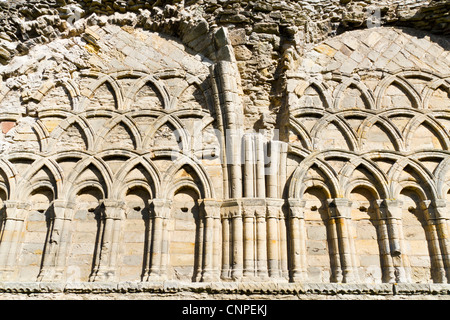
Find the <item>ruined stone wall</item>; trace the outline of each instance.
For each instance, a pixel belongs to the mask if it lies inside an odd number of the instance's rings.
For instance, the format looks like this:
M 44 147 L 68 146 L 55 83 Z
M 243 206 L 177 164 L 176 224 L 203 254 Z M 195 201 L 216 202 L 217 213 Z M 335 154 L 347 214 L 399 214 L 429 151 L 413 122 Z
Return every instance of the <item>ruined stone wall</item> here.
M 448 294 L 450 274 L 449 212 L 450 191 L 449 152 L 450 98 L 449 1 L 315 1 L 0 1 L 0 155 L 0 288 L 1 292 L 73 294 L 139 292 L 146 294 L 189 292 L 208 292 L 212 294 L 352 294 L 388 296 L 399 294 Z

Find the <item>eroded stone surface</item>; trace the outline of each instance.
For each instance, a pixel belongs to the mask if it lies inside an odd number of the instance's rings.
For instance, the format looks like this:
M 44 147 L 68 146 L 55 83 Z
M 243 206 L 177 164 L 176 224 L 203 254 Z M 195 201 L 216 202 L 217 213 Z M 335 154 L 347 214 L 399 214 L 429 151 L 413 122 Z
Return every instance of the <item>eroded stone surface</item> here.
M 396 297 L 407 295 L 447 297 L 450 272 L 447 211 L 450 198 L 449 150 L 450 60 L 448 33 L 448 1 L 388 1 L 375 5 L 381 16 L 368 15 L 369 4 L 359 1 L 286 1 L 135 2 L 1 1 L 3 23 L 0 32 L 0 208 L 1 218 L 0 259 L 1 290 L 9 295 L 46 293 L 71 297 L 101 293 L 109 300 L 121 292 L 165 296 L 194 297 L 210 294 L 216 297 L 238 297 L 249 292 L 260 298 L 271 294 L 294 298 L 315 298 L 325 295 Z

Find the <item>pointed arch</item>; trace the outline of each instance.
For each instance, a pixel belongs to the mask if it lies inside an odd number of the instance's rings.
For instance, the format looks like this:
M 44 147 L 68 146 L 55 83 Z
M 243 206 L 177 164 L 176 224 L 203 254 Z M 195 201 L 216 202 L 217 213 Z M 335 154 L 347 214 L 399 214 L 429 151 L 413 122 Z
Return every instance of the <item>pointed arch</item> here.
M 440 88 L 444 88 L 448 95 L 450 95 L 450 77 L 446 77 L 448 78 L 441 78 L 429 83 L 423 90 L 422 92 L 424 109 L 429 109 L 430 105 L 430 101 L 433 94 L 436 90 Z
M 336 198 L 340 194 L 341 194 L 337 177 L 336 173 L 330 165 L 324 160 L 319 158 L 318 154 L 314 153 L 309 156 L 301 163 L 297 167 L 294 171 L 289 180 L 288 194 L 288 198 L 297 199 L 301 199 L 304 192 L 308 187 L 313 186 L 319 184 L 325 184 L 329 193 L 329 198 Z M 305 177 L 312 166 L 314 166 L 326 177 L 325 181 L 314 180 L 309 182 L 305 181 Z
M 174 182 L 175 175 L 185 166 L 193 170 L 199 183 L 202 198 L 213 199 L 215 198 L 215 191 L 211 180 L 204 167 L 196 160 L 180 153 L 169 151 L 155 151 L 155 158 L 165 158 L 172 159 L 173 163 L 165 173 L 161 176 L 161 187 L 157 198 L 167 199 Z
M 353 78 L 349 78 L 335 88 L 334 99 L 334 109 L 341 109 L 341 103 L 345 96 L 345 93 L 348 88 L 354 88 L 360 92 L 362 100 L 365 103 L 366 109 L 374 110 L 376 107 L 374 96 L 370 89 L 365 86 L 364 83 Z
M 405 79 L 395 75 L 387 77 L 380 81 L 380 82 L 375 90 L 376 104 L 376 109 L 379 110 L 383 109 L 382 106 L 383 100 L 385 93 L 389 86 L 393 85 L 400 89 L 409 99 L 413 109 L 422 109 L 422 100 L 420 95 L 414 87 Z
M 150 191 L 150 195 L 154 198 L 156 194 L 159 194 L 160 187 L 161 181 L 161 175 L 158 169 L 151 160 L 138 155 L 133 158 L 129 159 L 119 170 L 114 177 L 114 181 L 112 187 L 112 197 L 115 198 L 120 199 L 126 191 L 130 186 L 130 183 L 128 183 L 126 178 L 129 173 L 137 167 L 140 166 L 145 169 L 145 172 L 149 175 L 150 179 L 149 181 L 145 181 L 148 184 L 144 186 Z M 138 183 L 144 182 L 139 180 L 137 181 L 133 181 L 132 184 L 135 183 L 140 184 Z
M 191 138 L 181 122 L 178 118 L 173 116 L 170 114 L 166 114 L 159 117 L 155 122 L 143 135 L 143 139 L 142 146 L 144 147 L 148 146 L 158 130 L 165 125 L 168 124 L 174 128 L 174 134 L 177 133 L 179 141 L 177 141 L 178 144 L 181 143 L 181 150 L 186 151 L 190 150 L 189 146 L 191 145 Z
M 393 145 L 395 151 L 405 151 L 404 144 L 404 138 L 402 134 L 398 128 L 389 121 L 382 117 L 378 115 L 374 115 L 369 117 L 363 121 L 360 127 L 361 129 L 358 137 L 361 143 L 361 147 L 363 146 L 363 142 L 368 140 L 369 132 L 374 126 L 378 124 L 378 125 L 385 129 L 383 131 Z
M 388 174 L 389 179 L 394 182 L 392 191 L 395 198 L 398 198 L 399 194 L 406 184 L 420 185 L 423 189 L 426 195 L 426 199 L 435 200 L 439 198 L 435 183 L 433 174 L 424 166 L 418 161 L 414 159 L 410 159 L 406 157 L 401 157 L 393 166 Z M 412 169 L 413 173 L 419 177 L 420 181 L 404 181 L 402 184 L 400 178 L 403 172 L 407 167 Z
M 143 87 L 149 83 L 150 83 L 152 87 L 158 91 L 154 92 L 160 95 L 162 99 L 162 109 L 168 109 L 171 104 L 171 99 L 168 91 L 164 84 L 153 75 L 147 74 L 137 80 L 124 96 L 126 102 L 123 109 L 130 109 L 132 104 L 135 100 L 136 96 Z
M 132 119 L 125 114 L 122 115 L 118 115 L 109 120 L 102 128 L 98 133 L 97 136 L 94 148 L 94 150 L 98 151 L 102 150 L 108 134 L 118 126 L 122 124 L 127 132 L 132 133 L 130 137 L 133 141 L 134 147 L 137 151 L 143 148 L 142 141 L 140 132 L 135 123 Z
M 444 127 L 438 122 L 429 116 L 427 115 L 417 115 L 408 123 L 404 130 L 405 134 L 405 145 L 407 149 L 410 145 L 415 132 L 420 126 L 424 125 L 430 131 L 438 138 L 441 145 L 444 150 L 448 150 L 450 143 L 450 139 L 449 135 Z
M 70 114 L 70 116 L 65 119 L 51 132 L 50 137 L 53 141 L 57 142 L 62 135 L 73 125 L 77 126 L 81 129 L 80 133 L 85 140 L 86 150 L 92 150 L 94 145 L 94 135 L 95 137 L 94 131 L 87 120 L 83 115 L 76 115 Z M 56 152 L 59 150 L 55 150 L 56 143 L 51 143 L 48 152 Z
M 4 159 L 0 158 L 0 176 L 3 178 L 5 186 L 6 195 L 8 199 L 12 197 L 12 195 L 15 195 L 16 193 L 17 178 L 17 174 L 16 170 L 12 164 L 6 159 Z
M 355 133 L 352 129 L 347 122 L 337 115 L 329 114 L 321 119 L 316 123 L 311 131 L 311 136 L 318 141 L 324 142 L 320 138 L 319 140 L 320 135 L 325 132 L 326 132 L 325 128 L 326 128 L 331 124 L 335 125 L 338 130 L 346 141 L 348 147 L 350 151 L 354 151 L 359 149 L 359 145 L 357 137 Z
M 103 160 L 99 158 L 94 156 L 90 156 L 78 162 L 75 167 L 72 171 L 70 175 L 68 175 L 63 186 L 62 197 L 64 199 L 69 199 L 73 200 L 76 195 L 75 190 L 81 190 L 79 186 L 89 186 L 89 182 L 94 185 L 101 186 L 102 192 L 105 197 L 108 197 L 111 193 L 112 187 L 113 175 L 110 169 L 107 165 Z M 90 167 L 91 167 L 97 170 L 100 176 L 95 179 L 90 179 L 86 181 L 78 181 L 79 177 Z M 103 180 L 104 184 L 103 184 L 98 180 Z
M 313 148 L 313 144 L 311 136 L 308 131 L 301 122 L 302 121 L 298 121 L 298 119 L 293 117 L 290 117 L 290 128 L 294 130 L 294 134 L 295 133 L 301 137 L 301 142 L 304 147 L 310 150 L 314 149 Z
M 33 189 L 42 182 L 49 181 L 51 184 L 43 184 L 50 186 L 53 191 L 54 197 L 57 198 L 62 189 L 63 183 L 65 179 L 64 174 L 62 170 L 56 161 L 50 158 L 39 158 L 41 159 L 36 159 L 26 172 L 22 175 L 20 180 L 18 182 L 17 189 L 20 190 L 20 195 L 16 195 L 15 200 L 23 200 L 27 198 Z M 41 171 L 46 171 L 47 177 L 35 179 L 34 177 Z
M 115 101 L 116 110 L 124 110 L 123 103 L 123 94 L 122 89 L 119 83 L 114 78 L 109 75 L 93 71 L 91 70 L 86 72 L 82 72 L 81 75 L 86 77 L 95 78 L 88 88 L 84 88 L 83 92 L 84 98 L 81 105 L 84 111 L 88 107 L 91 100 L 95 95 L 97 90 L 103 85 L 109 85 L 112 90 L 113 97 Z
M 305 96 L 306 91 L 310 88 L 316 92 L 320 99 L 323 109 L 327 109 L 332 108 L 333 104 L 331 95 L 329 90 L 327 86 L 323 83 L 315 79 L 307 81 L 302 81 L 294 90 L 294 92 L 298 97 L 300 99 Z M 313 106 L 297 106 L 297 108 L 301 108 L 305 107 L 312 108 L 316 108 Z

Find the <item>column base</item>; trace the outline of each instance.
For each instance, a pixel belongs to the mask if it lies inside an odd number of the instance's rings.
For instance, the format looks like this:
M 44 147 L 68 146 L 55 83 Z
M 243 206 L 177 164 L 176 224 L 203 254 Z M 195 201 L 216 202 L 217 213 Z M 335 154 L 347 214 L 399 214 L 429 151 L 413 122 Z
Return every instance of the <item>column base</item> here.
M 96 272 L 96 273 L 91 275 L 89 279 L 90 282 L 114 282 L 115 280 L 115 270 L 109 270 L 101 269 Z
M 2 269 L 4 270 L 0 270 L 0 281 L 3 281 L 8 282 L 14 280 L 15 276 L 15 272 L 16 273 L 14 269 Z

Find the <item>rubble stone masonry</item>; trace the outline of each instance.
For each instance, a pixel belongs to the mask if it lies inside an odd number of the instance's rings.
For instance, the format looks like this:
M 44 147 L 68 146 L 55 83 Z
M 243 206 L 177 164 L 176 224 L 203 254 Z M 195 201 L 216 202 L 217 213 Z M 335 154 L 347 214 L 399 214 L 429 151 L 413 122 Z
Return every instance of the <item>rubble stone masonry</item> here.
M 13 0 L 0 2 L 0 290 L 2 297 L 88 298 L 94 293 L 106 298 L 221 298 L 324 299 L 334 298 L 369 299 L 406 298 L 449 299 L 450 293 L 450 1 L 399 0 L 361 1 L 327 0 L 279 1 L 265 0 L 243 1 L 226 0 L 116 1 Z

